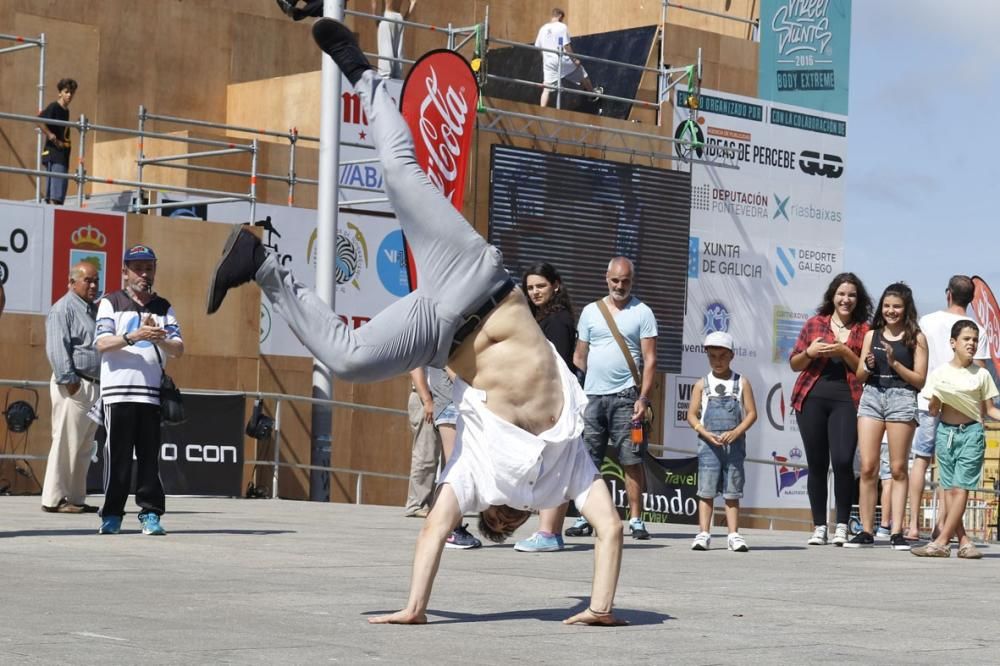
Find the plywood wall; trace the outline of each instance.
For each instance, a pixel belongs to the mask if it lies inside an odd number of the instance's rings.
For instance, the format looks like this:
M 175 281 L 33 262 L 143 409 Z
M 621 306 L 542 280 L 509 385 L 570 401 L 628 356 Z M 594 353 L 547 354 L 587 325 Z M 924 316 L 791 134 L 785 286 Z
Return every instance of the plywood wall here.
M 320 57 L 309 36 L 309 22 L 291 23 L 270 0 L 7 0 L 0 4 L 0 32 L 48 37 L 45 102 L 55 98 L 54 81 L 70 75 L 81 83 L 70 113 L 108 125 L 135 128 L 140 103 L 154 113 L 283 131 L 296 127 L 302 134 L 318 135 Z M 308 359 L 258 355 L 256 342 L 259 292 L 247 287 L 210 321 L 202 313 L 205 280 L 227 229 L 222 225 L 131 215 L 128 240 L 148 242 L 163 256 L 158 286 L 177 306 L 188 346 L 186 357 L 172 365 L 180 386 L 311 394 L 311 363 Z M 586 0 L 506 0 L 502 2 L 420 0 L 411 20 L 437 26 L 470 26 L 489 17 L 489 36 L 531 43 L 555 3 L 564 6 L 572 34 L 587 34 L 660 23 L 662 0 L 636 0 L 610 5 Z M 693 63 L 697 48 L 703 48 L 704 86 L 752 96 L 756 90 L 757 50 L 744 25 L 671 8 L 664 45 L 669 64 Z M 407 420 L 340 409 L 334 411 L 333 465 L 406 475 L 410 458 Z M 584 147 L 484 133 L 479 134 L 463 212 L 484 235 L 488 227 L 489 145 L 497 142 L 665 167 L 667 162 L 646 157 L 609 154 L 594 145 Z M 43 318 L 8 314 L 0 331 L 0 360 L 7 376 L 46 379 Z M 0 110 L 36 114 L 37 51 L 0 56 Z M 135 178 L 136 139 L 103 134 L 86 140 L 87 168 L 91 174 L 130 179 Z M 312 412 L 306 402 L 282 406 L 282 461 L 308 464 Z M 409 383 L 404 377 L 368 386 L 336 382 L 336 399 L 405 409 Z M 653 113 L 636 111 L 632 123 L 491 100 L 488 105 L 586 123 L 671 134 L 669 119 L 657 130 Z M 0 164 L 34 166 L 35 136 L 30 126 L 0 121 Z M 166 184 L 243 189 L 229 177 L 149 167 L 145 178 Z M 362 493 L 365 502 L 401 504 L 406 494 L 406 481 L 367 479 Z M 289 149 L 283 140 L 262 138 L 259 169 L 263 173 L 287 173 Z M 758 0 L 686 0 L 686 4 L 742 16 L 756 16 Z M 406 34 L 406 56 L 445 46 L 445 32 L 410 30 Z M 281 496 L 308 498 L 308 472 L 285 468 L 280 473 Z M 0 198 L 23 199 L 33 196 L 34 186 L 29 177 L 0 175 Z M 317 150 L 304 142 L 298 147 L 297 175 L 312 178 L 316 175 Z M 336 501 L 355 501 L 355 476 L 334 475 L 330 494 Z M 287 203 L 287 184 L 260 181 L 260 201 Z M 366 50 L 375 51 L 375 25 L 368 21 L 349 17 Z M 47 451 L 47 420 L 34 425 L 27 447 L 34 452 Z M 638 151 L 669 152 L 669 145 L 636 138 L 624 140 Z M 183 152 L 179 145 L 147 140 L 146 155 Z M 246 156 L 208 160 L 204 164 L 249 170 Z M 296 205 L 315 206 L 315 187 L 298 185 Z M 655 78 L 646 76 L 639 90 L 643 99 L 654 99 Z M 270 468 L 260 468 L 254 482 L 270 488 Z M 273 452 L 247 441 L 247 458 Z M 157 131 L 178 131 L 179 127 L 153 123 Z M 220 139 L 221 133 L 199 130 L 196 135 Z M 368 10 L 368 1 L 349 3 L 353 9 Z M 659 47 L 654 46 L 649 65 L 655 65 Z

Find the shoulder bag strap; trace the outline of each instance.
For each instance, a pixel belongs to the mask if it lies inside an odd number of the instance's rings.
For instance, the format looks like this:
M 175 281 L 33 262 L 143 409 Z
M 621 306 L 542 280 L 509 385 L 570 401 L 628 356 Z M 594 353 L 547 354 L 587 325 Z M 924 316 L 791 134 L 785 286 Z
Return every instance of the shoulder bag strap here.
M 611 333 L 625 357 L 634 380 L 637 391 L 642 391 L 641 380 L 638 369 L 625 341 L 616 325 L 612 316 L 603 298 L 596 301 L 597 306 L 604 317 Z

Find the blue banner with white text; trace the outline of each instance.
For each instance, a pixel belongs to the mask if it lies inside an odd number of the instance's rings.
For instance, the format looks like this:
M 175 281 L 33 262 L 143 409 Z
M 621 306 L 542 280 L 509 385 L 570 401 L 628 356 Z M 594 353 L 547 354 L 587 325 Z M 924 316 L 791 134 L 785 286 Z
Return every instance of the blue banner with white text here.
M 851 0 L 761 0 L 758 98 L 844 115 L 848 113 L 851 12 Z

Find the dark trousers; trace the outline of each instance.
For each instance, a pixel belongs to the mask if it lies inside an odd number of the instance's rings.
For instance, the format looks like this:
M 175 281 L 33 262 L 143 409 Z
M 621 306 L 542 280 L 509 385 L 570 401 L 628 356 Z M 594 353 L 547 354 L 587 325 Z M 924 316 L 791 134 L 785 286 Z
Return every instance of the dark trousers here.
M 857 441 L 857 411 L 854 402 L 807 397 L 797 417 L 798 424 L 806 455 L 808 467 L 807 486 L 814 526 L 827 525 L 827 472 L 832 462 L 836 507 L 836 523 L 848 523 L 854 498 L 855 481 L 853 467 Z
M 136 460 L 136 503 L 141 509 L 140 514 L 151 513 L 162 515 L 165 510 L 165 495 L 159 475 L 158 461 L 161 442 L 160 427 L 160 409 L 158 405 L 139 403 L 117 403 L 104 406 L 106 430 L 104 478 L 105 500 L 101 513 L 102 517 L 123 516 L 131 485 L 133 452 Z

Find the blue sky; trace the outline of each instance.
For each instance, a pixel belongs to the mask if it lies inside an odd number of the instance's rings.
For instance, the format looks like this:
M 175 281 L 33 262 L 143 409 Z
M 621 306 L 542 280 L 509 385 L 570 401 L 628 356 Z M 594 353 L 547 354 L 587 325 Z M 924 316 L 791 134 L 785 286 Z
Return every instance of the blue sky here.
M 846 171 L 845 268 L 860 275 L 875 300 L 888 283 L 901 279 L 912 286 L 921 314 L 944 307 L 944 287 L 954 273 L 978 274 L 1000 292 L 997 209 L 1000 198 L 1000 170 L 997 166 L 1000 145 L 996 129 L 1000 122 L 1000 4 L 991 0 L 857 0 L 853 2 L 849 112 L 849 157 Z

